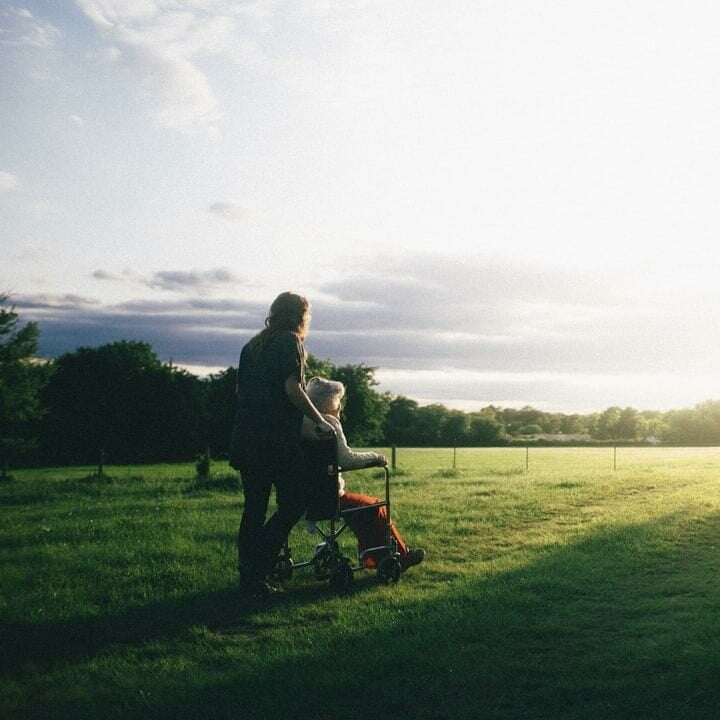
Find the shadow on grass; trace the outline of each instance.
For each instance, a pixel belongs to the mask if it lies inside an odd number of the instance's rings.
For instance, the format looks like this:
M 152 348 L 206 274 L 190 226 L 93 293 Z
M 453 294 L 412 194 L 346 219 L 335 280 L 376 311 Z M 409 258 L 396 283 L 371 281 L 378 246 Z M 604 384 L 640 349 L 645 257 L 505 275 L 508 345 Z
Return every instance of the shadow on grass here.
M 0 508 L 5 507 L 9 508 L 54 503 L 70 498 L 74 500 L 81 498 L 116 500 L 120 495 L 126 503 L 149 497 L 164 496 L 191 496 L 199 494 L 240 494 L 240 485 L 237 475 L 229 473 L 223 474 L 217 473 L 206 479 L 199 479 L 190 475 L 184 476 L 167 476 L 155 477 L 139 475 L 105 476 L 100 478 L 91 476 L 30 482 L 14 483 L 9 492 L 0 494 Z
M 61 501 L 67 498 L 75 499 L 87 497 L 92 499 L 103 498 L 113 499 L 117 496 L 120 489 L 127 499 L 138 498 L 156 495 L 163 492 L 162 483 L 152 483 L 141 477 L 125 477 L 120 480 L 71 479 L 52 481 L 40 481 L 32 486 L 27 483 L 11 494 L 0 496 L 0 507 L 19 507 L 53 503 Z M 170 486 L 174 483 L 179 485 L 188 483 L 188 479 L 174 479 L 170 481 L 163 481 L 165 485 Z M 128 490 L 128 486 L 136 488 L 134 492 Z
M 99 688 L 96 695 L 63 708 L 40 702 L 33 707 L 33 717 L 92 717 L 103 707 L 106 717 L 208 718 L 350 720 L 384 717 L 438 720 L 449 718 L 560 718 L 569 720 L 643 718 L 717 718 L 720 705 L 720 579 L 715 569 L 715 544 L 720 536 L 720 518 L 714 516 L 692 525 L 682 525 L 682 519 L 671 515 L 651 524 L 616 527 L 570 544 L 540 552 L 523 567 L 475 580 L 429 586 L 422 566 L 402 577 L 401 584 L 412 586 L 414 574 L 422 591 L 400 603 L 396 597 L 400 588 L 378 588 L 367 582 L 358 591 L 367 592 L 362 616 L 351 603 L 348 610 L 361 620 L 354 628 L 342 623 L 319 629 L 316 643 L 304 642 L 283 653 L 254 646 L 252 663 L 241 656 L 207 655 L 189 672 L 156 674 L 151 697 Z M 153 638 L 174 636 L 199 623 L 221 636 L 259 632 L 263 627 L 254 607 L 241 608 L 230 590 L 153 606 L 115 617 L 70 624 L 48 645 L 58 626 L 15 628 L 14 662 L 56 660 L 96 653 L 116 643 L 141 644 Z M 291 589 L 288 596 L 272 606 L 288 619 L 296 609 L 323 602 L 327 588 L 310 585 Z
M 202 626 L 220 634 L 239 633 L 254 634 L 261 628 L 251 619 L 255 614 L 270 607 L 274 609 L 321 602 L 335 595 L 324 581 L 292 588 L 287 592 L 265 599 L 245 596 L 236 586 L 220 590 L 177 598 L 130 609 L 118 614 L 43 623 L 0 623 L 0 673 L 9 677 L 21 678 L 26 675 L 49 671 L 62 663 L 90 660 L 110 648 L 137 646 L 159 640 L 168 640 L 185 635 L 190 628 Z M 372 583 L 356 581 L 349 594 L 356 595 L 370 588 Z
M 11 676 L 21 676 L 30 672 L 47 672 L 56 664 L 68 661 L 92 658 L 108 646 L 121 644 L 129 645 L 142 643 L 181 632 L 203 615 L 213 617 L 217 616 L 219 609 L 237 605 L 237 593 L 228 590 L 167 601 L 131 609 L 121 614 L 43 623 L 3 623 L 0 627 L 0 645 L 4 648 L 0 660 L 0 671 Z

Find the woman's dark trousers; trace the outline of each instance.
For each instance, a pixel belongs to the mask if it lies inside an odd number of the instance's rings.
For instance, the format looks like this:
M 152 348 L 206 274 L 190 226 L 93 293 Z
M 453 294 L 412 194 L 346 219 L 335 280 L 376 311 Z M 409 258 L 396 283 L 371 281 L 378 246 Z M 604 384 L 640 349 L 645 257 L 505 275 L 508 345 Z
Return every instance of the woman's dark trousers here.
M 279 468 L 274 463 L 251 464 L 241 470 L 241 474 L 245 503 L 238 536 L 238 565 L 242 581 L 253 582 L 267 577 L 290 531 L 305 512 L 306 501 L 301 463 L 292 468 Z M 276 488 L 277 511 L 269 520 L 265 521 L 272 485 Z

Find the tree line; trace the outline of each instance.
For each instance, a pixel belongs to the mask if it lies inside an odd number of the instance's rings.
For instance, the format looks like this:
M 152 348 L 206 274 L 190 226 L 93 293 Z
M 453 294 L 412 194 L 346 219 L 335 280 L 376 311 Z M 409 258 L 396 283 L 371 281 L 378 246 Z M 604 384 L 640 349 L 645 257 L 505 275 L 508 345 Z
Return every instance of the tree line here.
M 149 344 L 135 341 L 119 341 L 96 347 L 81 347 L 47 362 L 37 362 L 39 330 L 35 323 L 21 324 L 14 308 L 6 306 L 7 298 L 0 297 L 0 453 L 4 472 L 9 462 L 15 465 L 94 464 L 101 458 L 114 464 L 189 460 L 206 451 L 216 458 L 226 456 L 235 407 L 236 367 L 202 378 L 160 360 Z M 436 404 L 421 406 L 411 398 L 376 391 L 375 368 L 360 364 L 339 365 L 308 356 L 307 376 L 317 375 L 344 382 L 347 390 L 343 414 L 345 431 L 352 445 L 453 446 L 501 445 L 530 439 L 551 441 L 561 436 L 582 441 L 655 441 L 678 444 L 720 444 L 720 401 L 708 401 L 690 409 L 661 412 L 612 407 L 595 414 L 548 413 L 528 406 L 519 409 L 488 406 L 477 412 L 464 412 Z

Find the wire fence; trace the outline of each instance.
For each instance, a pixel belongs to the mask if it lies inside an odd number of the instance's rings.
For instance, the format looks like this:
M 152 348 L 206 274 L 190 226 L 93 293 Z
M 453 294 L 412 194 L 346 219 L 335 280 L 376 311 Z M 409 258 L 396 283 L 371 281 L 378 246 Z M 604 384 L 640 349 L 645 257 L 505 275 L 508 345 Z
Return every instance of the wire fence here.
M 408 468 L 423 470 L 453 470 L 491 468 L 504 472 L 529 472 L 534 470 L 563 468 L 568 469 L 607 471 L 666 468 L 672 465 L 683 465 L 690 461 L 703 463 L 707 461 L 720 469 L 720 446 L 638 446 L 616 445 L 571 447 L 553 446 L 516 445 L 504 447 L 461 447 L 427 448 L 392 447 L 385 450 L 393 470 Z

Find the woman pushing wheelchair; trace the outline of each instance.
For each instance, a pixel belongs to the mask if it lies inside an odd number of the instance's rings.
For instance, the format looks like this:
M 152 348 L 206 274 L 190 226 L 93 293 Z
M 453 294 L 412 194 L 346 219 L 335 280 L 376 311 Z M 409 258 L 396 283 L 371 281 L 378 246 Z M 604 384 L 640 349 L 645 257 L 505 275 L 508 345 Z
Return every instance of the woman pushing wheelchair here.
M 230 465 L 240 472 L 244 497 L 244 505 L 238 536 L 238 566 L 241 590 L 249 595 L 264 596 L 279 590 L 268 582 L 269 574 L 290 531 L 307 509 L 307 493 L 302 437 L 303 432 L 317 438 L 337 436 L 341 465 L 348 469 L 367 463 L 369 454 L 352 452 L 347 446 L 339 419 L 340 403 L 345 390 L 342 384 L 314 378 L 306 390 L 304 378 L 306 355 L 303 343 L 308 333 L 311 318 L 310 303 L 298 294 L 287 292 L 278 296 L 272 304 L 264 328 L 243 347 L 238 365 L 237 406 L 230 451 Z M 357 536 L 361 547 L 377 547 L 376 538 L 386 525 L 383 507 L 374 512 L 357 513 L 358 518 L 348 523 Z M 422 549 L 409 550 L 392 525 L 400 556 L 401 569 L 405 569 L 422 561 L 425 553 Z M 378 501 L 365 495 L 346 493 L 341 485 L 341 507 L 358 507 Z M 276 491 L 277 512 L 265 521 L 272 486 Z M 382 463 L 381 456 L 372 453 L 374 461 Z M 322 406 L 316 407 L 312 398 L 316 397 Z

